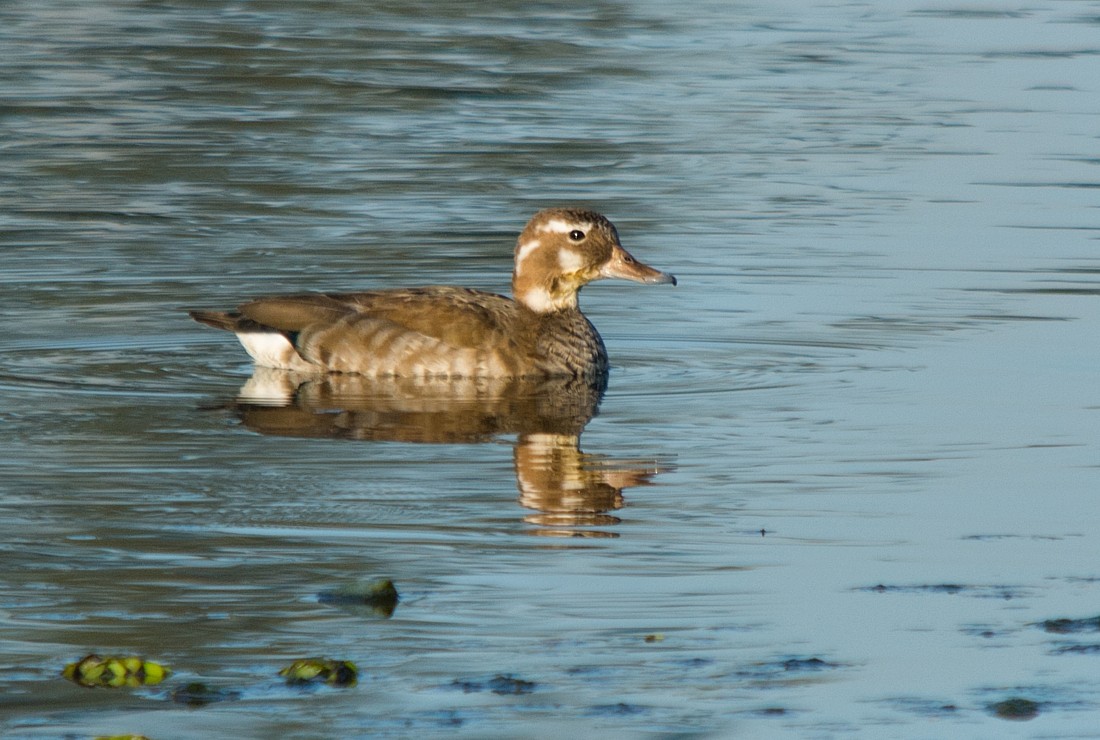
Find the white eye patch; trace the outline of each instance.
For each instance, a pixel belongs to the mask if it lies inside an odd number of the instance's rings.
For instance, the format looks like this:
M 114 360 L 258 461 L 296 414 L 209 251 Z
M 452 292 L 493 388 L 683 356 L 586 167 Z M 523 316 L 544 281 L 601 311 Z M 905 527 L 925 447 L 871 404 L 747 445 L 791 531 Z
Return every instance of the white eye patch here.
M 564 273 L 568 273 L 575 272 L 581 269 L 585 263 L 584 257 L 579 253 L 570 249 L 563 249 L 559 251 L 558 258 L 559 264 Z
M 586 233 L 592 228 L 592 224 L 586 222 L 580 223 L 566 221 L 562 219 L 551 219 L 539 227 L 540 232 L 562 233 L 566 234 L 574 230 L 579 230 Z

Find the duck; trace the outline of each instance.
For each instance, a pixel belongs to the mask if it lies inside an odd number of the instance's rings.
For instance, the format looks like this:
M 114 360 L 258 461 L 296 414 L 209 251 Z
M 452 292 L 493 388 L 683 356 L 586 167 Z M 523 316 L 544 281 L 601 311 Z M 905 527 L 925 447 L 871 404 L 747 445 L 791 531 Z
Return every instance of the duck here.
M 344 293 L 306 293 L 256 298 L 228 311 L 192 310 L 188 315 L 202 324 L 234 333 L 257 366 L 309 374 L 350 373 L 373 378 L 397 377 L 430 380 L 454 378 L 574 378 L 596 383 L 606 380 L 609 366 L 606 348 L 599 333 L 579 308 L 578 293 L 589 282 L 613 277 L 647 285 L 676 284 L 675 277 L 636 260 L 621 244 L 616 228 L 604 215 L 581 208 L 552 208 L 536 212 L 519 235 L 514 252 L 512 297 L 461 287 L 431 286 Z

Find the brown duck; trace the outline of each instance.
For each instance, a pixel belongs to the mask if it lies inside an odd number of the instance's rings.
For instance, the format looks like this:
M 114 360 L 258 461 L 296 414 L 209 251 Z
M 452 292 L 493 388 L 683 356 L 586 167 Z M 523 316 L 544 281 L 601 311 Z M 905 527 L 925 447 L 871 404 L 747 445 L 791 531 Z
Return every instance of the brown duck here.
M 243 304 L 233 311 L 190 311 L 190 315 L 199 322 L 234 332 L 257 365 L 309 373 L 341 372 L 376 377 L 462 378 L 575 377 L 594 381 L 606 376 L 608 361 L 602 338 L 578 307 L 578 293 L 585 284 L 603 278 L 619 278 L 647 284 L 677 283 L 674 277 L 637 261 L 621 246 L 614 224 L 596 212 L 572 209 L 547 209 L 536 214 L 521 233 L 516 247 L 512 285 L 514 298 L 459 287 L 428 287 L 348 293 L 302 294 L 262 298 Z

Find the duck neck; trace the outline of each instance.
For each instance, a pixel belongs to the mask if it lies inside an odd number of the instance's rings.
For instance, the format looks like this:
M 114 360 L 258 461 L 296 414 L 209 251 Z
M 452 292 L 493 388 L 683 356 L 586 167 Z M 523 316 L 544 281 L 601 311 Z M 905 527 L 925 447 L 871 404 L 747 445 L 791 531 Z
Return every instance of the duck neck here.
M 541 281 L 514 274 L 512 283 L 513 295 L 516 301 L 535 313 L 545 314 L 568 310 L 578 310 L 578 287 L 565 277 L 557 277 L 549 280 Z

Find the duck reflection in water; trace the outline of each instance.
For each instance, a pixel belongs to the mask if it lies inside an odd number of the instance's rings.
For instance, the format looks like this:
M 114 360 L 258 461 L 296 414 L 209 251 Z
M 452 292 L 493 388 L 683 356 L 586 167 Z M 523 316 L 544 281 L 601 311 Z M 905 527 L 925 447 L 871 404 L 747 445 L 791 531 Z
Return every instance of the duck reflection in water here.
M 536 512 L 525 517 L 525 521 L 538 527 L 534 533 L 549 536 L 617 536 L 608 532 L 571 527 L 609 527 L 620 522 L 613 512 L 623 507 L 623 489 L 647 484 L 657 475 L 671 468 L 653 461 L 615 460 L 581 451 L 579 436 L 598 409 L 606 384 L 575 378 L 478 378 L 438 380 L 422 378 L 371 378 L 350 374 L 309 375 L 258 367 L 238 395 L 234 407 L 245 426 L 261 434 L 377 441 L 463 444 L 496 441 L 503 435 L 516 435 L 513 456 L 521 505 Z

